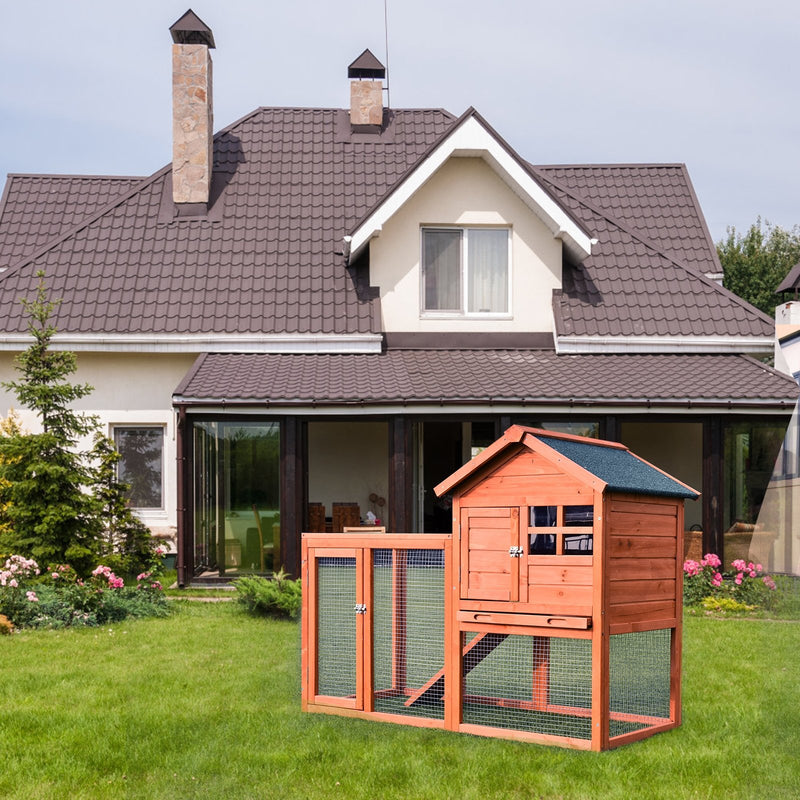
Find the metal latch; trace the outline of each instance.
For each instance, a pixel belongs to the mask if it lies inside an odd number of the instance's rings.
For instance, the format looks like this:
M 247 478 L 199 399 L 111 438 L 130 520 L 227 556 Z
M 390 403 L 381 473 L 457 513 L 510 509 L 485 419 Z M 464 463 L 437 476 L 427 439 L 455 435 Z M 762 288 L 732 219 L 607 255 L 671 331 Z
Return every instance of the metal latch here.
M 524 548 L 520 546 L 511 546 L 509 549 L 509 554 L 511 558 L 521 558 L 524 554 Z
M 366 604 L 357 604 L 354 606 L 354 610 L 356 614 L 366 614 L 367 610 L 367 608 Z

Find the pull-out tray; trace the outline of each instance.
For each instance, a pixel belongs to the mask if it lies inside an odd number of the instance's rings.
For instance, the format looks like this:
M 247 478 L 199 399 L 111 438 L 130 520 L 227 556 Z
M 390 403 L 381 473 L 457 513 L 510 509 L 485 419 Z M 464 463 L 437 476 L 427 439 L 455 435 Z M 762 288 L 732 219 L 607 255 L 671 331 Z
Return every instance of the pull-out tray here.
M 591 617 L 583 616 L 501 613 L 467 610 L 461 610 L 457 612 L 458 622 L 471 622 L 487 624 L 496 624 L 559 628 L 586 630 L 591 628 Z

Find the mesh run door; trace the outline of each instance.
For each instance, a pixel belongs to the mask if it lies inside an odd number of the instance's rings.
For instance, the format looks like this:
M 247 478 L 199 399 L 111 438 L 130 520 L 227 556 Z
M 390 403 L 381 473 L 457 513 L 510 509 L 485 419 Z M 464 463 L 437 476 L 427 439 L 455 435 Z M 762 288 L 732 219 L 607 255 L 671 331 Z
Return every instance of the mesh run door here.
M 323 697 L 326 704 L 355 708 L 363 708 L 363 693 L 361 685 L 359 664 L 363 661 L 363 557 L 361 550 L 329 550 L 323 555 L 312 554 L 310 574 L 311 610 L 310 628 L 316 640 L 310 665 L 309 695 L 317 700 Z

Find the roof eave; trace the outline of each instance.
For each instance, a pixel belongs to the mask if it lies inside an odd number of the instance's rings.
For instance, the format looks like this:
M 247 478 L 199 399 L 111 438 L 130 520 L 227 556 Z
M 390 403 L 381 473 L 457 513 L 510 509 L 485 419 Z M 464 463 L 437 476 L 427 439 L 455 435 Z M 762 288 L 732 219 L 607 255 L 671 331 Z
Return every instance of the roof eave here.
M 348 263 L 352 263 L 374 237 L 380 234 L 383 226 L 451 157 L 481 157 L 498 175 L 543 222 L 555 238 L 560 239 L 571 257 L 580 262 L 590 255 L 594 240 L 555 200 L 534 177 L 523 160 L 500 140 L 474 110 L 470 109 L 426 156 L 380 201 L 345 239 L 349 254 Z

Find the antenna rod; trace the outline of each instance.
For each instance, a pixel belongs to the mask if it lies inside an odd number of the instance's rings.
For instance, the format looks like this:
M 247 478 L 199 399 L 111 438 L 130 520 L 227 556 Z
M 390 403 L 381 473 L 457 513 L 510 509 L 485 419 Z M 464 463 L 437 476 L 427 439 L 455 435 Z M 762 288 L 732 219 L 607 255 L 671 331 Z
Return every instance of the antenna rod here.
M 390 70 L 389 69 L 389 50 L 388 27 L 388 0 L 384 0 L 384 11 L 385 33 L 386 68 L 386 79 L 387 101 L 387 108 L 391 108 L 389 81 Z

